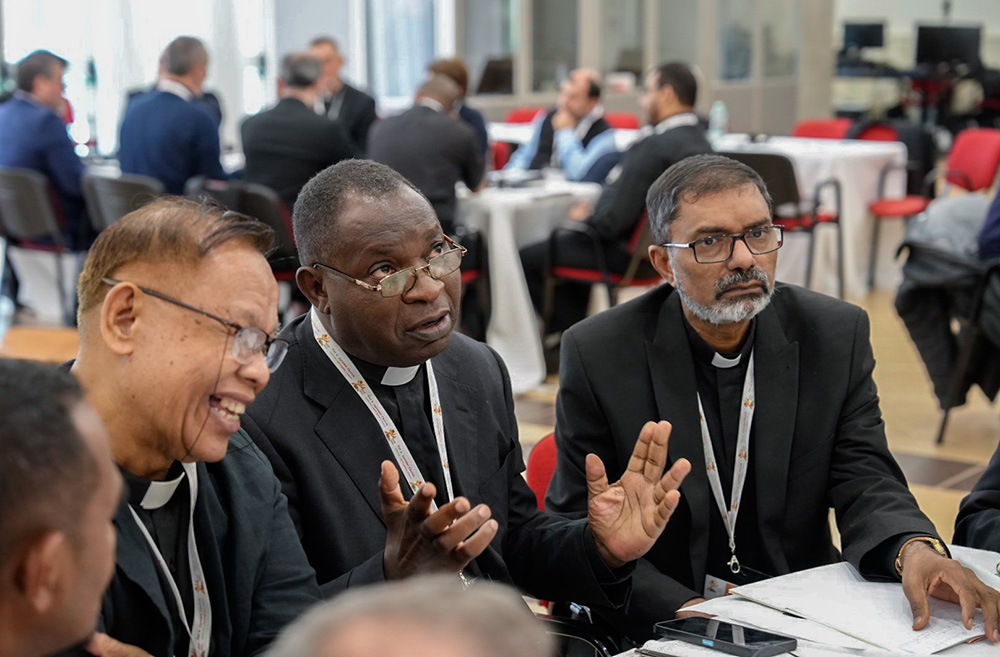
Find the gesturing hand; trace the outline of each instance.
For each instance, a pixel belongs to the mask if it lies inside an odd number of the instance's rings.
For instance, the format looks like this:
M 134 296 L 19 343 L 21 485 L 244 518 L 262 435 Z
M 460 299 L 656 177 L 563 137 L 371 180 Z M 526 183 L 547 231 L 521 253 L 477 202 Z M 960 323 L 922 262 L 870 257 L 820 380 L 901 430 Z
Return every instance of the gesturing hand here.
M 96 657 L 152 657 L 150 654 L 138 647 L 120 642 L 103 633 L 97 632 L 86 645 L 85 649 L 90 653 Z
M 906 547 L 902 556 L 903 591 L 910 604 L 914 620 L 913 629 L 918 631 L 928 625 L 930 618 L 928 595 L 961 605 L 963 622 L 967 629 L 971 629 L 977 606 L 982 609 L 987 639 L 995 644 L 1000 638 L 998 631 L 998 619 L 1000 615 L 1000 593 L 978 579 L 975 573 L 957 561 L 940 555 L 925 543 L 915 541 Z
M 616 568 L 645 554 L 653 545 L 662 532 L 679 502 L 680 494 L 678 488 L 692 467 L 686 459 L 680 459 L 663 475 L 671 426 L 666 420 L 658 423 L 649 422 L 642 428 L 626 471 L 618 482 L 609 486 L 603 462 L 594 453 L 586 456 L 586 472 L 588 484 L 588 518 L 600 555 L 610 567 Z
M 497 521 L 489 519 L 491 514 L 489 507 L 483 504 L 471 509 L 469 501 L 463 497 L 457 498 L 432 513 L 430 508 L 437 491 L 432 483 L 424 483 L 408 503 L 403 497 L 398 470 L 390 461 L 384 461 L 381 466 L 380 493 L 383 516 L 387 526 L 387 535 L 383 563 L 386 579 L 400 579 L 422 572 L 458 572 L 487 548 L 498 530 Z

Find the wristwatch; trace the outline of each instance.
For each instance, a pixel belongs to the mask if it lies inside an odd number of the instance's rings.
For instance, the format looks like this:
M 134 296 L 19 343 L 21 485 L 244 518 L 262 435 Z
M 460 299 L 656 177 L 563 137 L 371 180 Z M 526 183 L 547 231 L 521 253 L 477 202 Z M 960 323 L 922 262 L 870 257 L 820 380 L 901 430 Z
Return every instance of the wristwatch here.
M 902 556 L 906 548 L 911 544 L 915 542 L 923 542 L 930 546 L 937 553 L 946 558 L 950 558 L 950 555 L 943 542 L 936 538 L 927 536 L 919 536 L 908 539 L 904 542 L 897 553 L 894 564 L 897 575 L 902 575 L 903 566 L 902 561 Z

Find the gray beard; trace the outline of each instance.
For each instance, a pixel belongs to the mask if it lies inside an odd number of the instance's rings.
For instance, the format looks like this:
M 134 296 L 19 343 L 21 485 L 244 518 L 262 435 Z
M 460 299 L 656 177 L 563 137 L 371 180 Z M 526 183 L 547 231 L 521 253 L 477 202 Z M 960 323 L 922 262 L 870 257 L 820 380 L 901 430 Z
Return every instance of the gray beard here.
M 720 294 L 733 285 L 750 281 L 761 281 L 767 291 L 732 300 L 718 299 L 714 305 L 706 306 L 695 301 L 685 292 L 685 282 L 681 276 L 675 276 L 676 289 L 683 303 L 694 316 L 703 321 L 716 325 L 739 323 L 750 320 L 766 308 L 770 301 L 774 291 L 773 283 L 764 271 L 756 268 L 743 271 L 737 271 L 716 283 L 716 293 Z M 674 272 L 678 271 L 674 266 Z

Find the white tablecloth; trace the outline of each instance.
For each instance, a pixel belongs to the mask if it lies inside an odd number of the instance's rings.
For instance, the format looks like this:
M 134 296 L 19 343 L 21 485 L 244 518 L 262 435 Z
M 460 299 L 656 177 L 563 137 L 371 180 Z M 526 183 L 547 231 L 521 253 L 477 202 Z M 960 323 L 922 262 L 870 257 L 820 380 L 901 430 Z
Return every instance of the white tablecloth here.
M 504 360 L 510 373 L 514 393 L 528 391 L 545 379 L 545 365 L 539 329 L 529 295 L 518 252 L 520 247 L 548 238 L 552 228 L 565 220 L 570 206 L 579 201 L 595 202 L 602 189 L 599 184 L 546 180 L 536 186 L 521 188 L 488 188 L 477 194 L 459 198 L 459 220 L 485 233 L 488 250 L 492 312 L 487 330 L 487 343 L 497 351 Z
M 905 164 L 907 156 L 906 146 L 899 142 L 881 142 L 773 137 L 763 144 L 726 145 L 727 150 L 758 150 L 778 152 L 789 157 L 795 169 L 801 194 L 804 199 L 812 199 L 816 183 L 829 178 L 837 178 L 841 184 L 841 229 L 844 233 L 845 295 L 859 299 L 867 294 L 867 276 L 873 219 L 868 213 L 867 206 L 878 197 L 878 181 L 883 167 L 890 163 Z M 837 264 L 836 231 L 830 227 L 820 227 L 816 232 L 816 254 L 814 264 L 813 288 L 834 296 L 837 289 Z M 903 221 L 882 221 L 876 285 L 893 287 L 899 283 L 901 265 L 894 260 L 895 251 L 902 238 Z M 785 245 L 779 253 L 777 279 L 804 285 L 807 250 L 805 235 L 789 235 Z M 891 174 L 887 183 L 887 196 L 902 197 L 905 193 L 905 172 L 899 171 Z M 824 207 L 832 209 L 830 194 L 823 197 Z

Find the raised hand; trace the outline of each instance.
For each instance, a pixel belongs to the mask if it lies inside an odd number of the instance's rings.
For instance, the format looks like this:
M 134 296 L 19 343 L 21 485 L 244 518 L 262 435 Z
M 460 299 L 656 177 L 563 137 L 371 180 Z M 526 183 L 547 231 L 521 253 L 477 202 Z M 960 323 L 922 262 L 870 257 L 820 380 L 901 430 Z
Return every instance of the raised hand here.
M 84 648 L 90 653 L 96 657 L 152 657 L 150 654 L 138 647 L 120 642 L 101 632 L 96 632 Z
M 457 498 L 432 513 L 431 506 L 436 494 L 435 485 L 425 482 L 408 502 L 403 498 L 398 470 L 391 461 L 384 461 L 381 466 L 380 493 L 383 516 L 387 526 L 387 535 L 383 563 L 386 579 L 401 579 L 418 573 L 437 572 L 459 572 L 486 549 L 498 531 L 498 523 L 490 518 L 491 512 L 487 505 L 482 504 L 470 509 L 470 502 L 464 497 Z
M 680 500 L 679 486 L 692 467 L 686 459 L 680 459 L 664 474 L 671 426 L 667 421 L 649 422 L 642 428 L 626 471 L 618 482 L 609 485 L 603 462 L 594 453 L 586 456 L 586 472 L 588 484 L 588 518 L 600 555 L 610 567 L 616 568 L 642 556 L 651 548 L 664 529 Z

